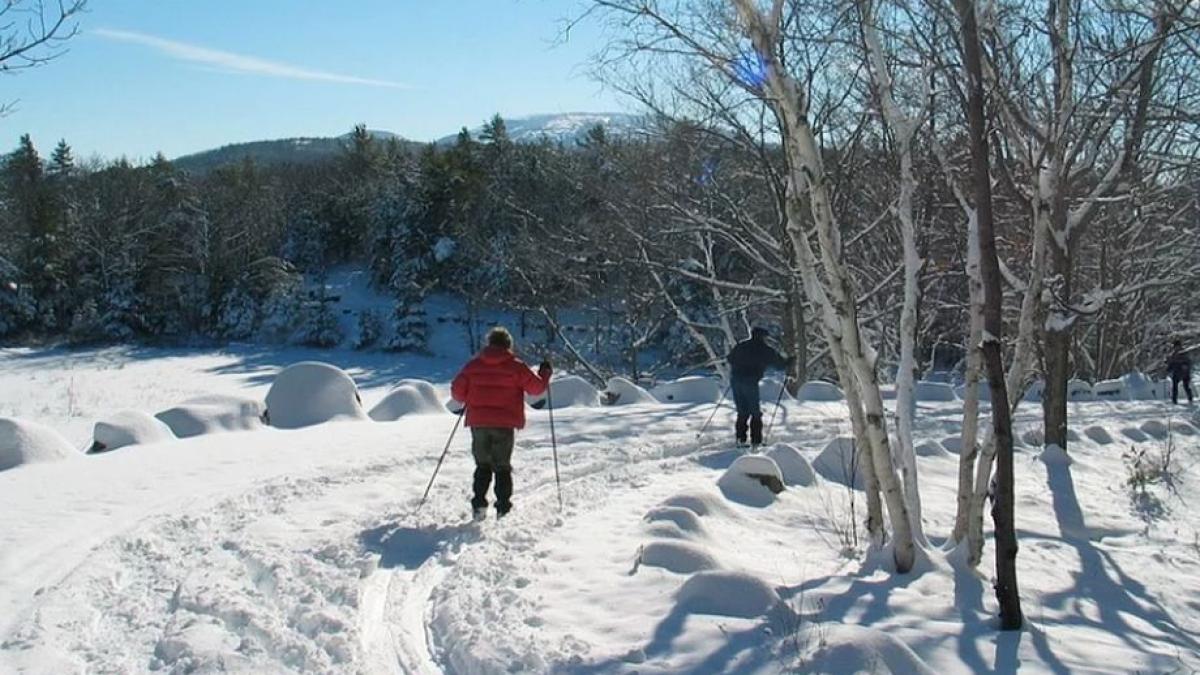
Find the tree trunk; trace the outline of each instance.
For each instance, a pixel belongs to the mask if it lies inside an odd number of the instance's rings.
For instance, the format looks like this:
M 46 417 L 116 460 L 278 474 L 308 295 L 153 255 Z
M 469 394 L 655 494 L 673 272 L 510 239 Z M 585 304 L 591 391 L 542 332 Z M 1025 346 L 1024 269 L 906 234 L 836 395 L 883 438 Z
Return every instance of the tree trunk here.
M 1043 344 L 1045 384 L 1042 401 L 1044 420 L 1044 446 L 1056 445 L 1063 450 L 1067 449 L 1067 420 L 1068 384 L 1071 372 L 1070 365 L 1070 354 L 1072 318 L 1067 312 L 1051 309 L 1044 328 Z M 1069 282 L 1070 278 L 1071 256 L 1056 244 L 1052 244 L 1054 266 L 1060 285 L 1058 289 L 1063 298 L 1068 298 L 1070 293 Z
M 967 342 L 967 358 L 965 374 L 965 387 L 955 524 L 950 538 L 951 542 L 958 543 L 967 535 L 971 511 L 971 498 L 973 494 L 975 465 L 979 452 L 978 436 L 979 418 L 979 385 L 982 366 L 982 351 L 984 304 L 982 279 L 980 275 L 978 222 L 976 212 L 968 215 L 968 246 L 966 271 L 969 295 L 969 322 Z
M 794 277 L 788 280 L 792 291 L 786 296 L 782 317 L 783 350 L 795 358 L 787 373 L 792 382 L 788 387 L 788 393 L 795 397 L 802 383 L 807 380 L 807 333 L 804 318 L 804 294 L 801 280 Z
M 1018 550 L 1015 532 L 1012 431 L 1010 406 L 1004 404 L 1008 399 L 1002 359 L 1002 288 L 995 238 L 987 135 L 980 44 L 973 0 L 954 0 L 961 22 L 962 44 L 968 91 L 967 110 L 976 210 L 978 216 L 980 261 L 985 301 L 983 352 L 993 404 L 992 409 L 993 433 L 997 450 L 997 484 L 993 511 L 996 545 L 996 580 L 994 586 L 1000 610 L 1001 630 L 1018 630 L 1023 624 L 1015 562 Z

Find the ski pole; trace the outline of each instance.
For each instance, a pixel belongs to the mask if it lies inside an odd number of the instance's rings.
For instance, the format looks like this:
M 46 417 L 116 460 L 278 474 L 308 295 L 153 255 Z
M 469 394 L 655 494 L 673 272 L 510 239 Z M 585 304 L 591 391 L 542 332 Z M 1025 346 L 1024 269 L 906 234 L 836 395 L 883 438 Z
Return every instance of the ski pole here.
M 562 512 L 563 506 L 557 454 L 556 439 L 553 412 L 552 391 L 550 383 L 547 383 L 546 393 L 547 407 L 549 414 L 549 420 L 552 444 L 552 451 L 555 473 L 556 485 L 560 509 Z
M 781 406 L 781 402 L 783 394 L 786 389 L 786 379 L 785 382 L 780 384 L 780 388 L 772 415 L 763 439 L 765 445 L 765 440 L 770 436 L 770 432 L 772 428 L 777 414 Z
M 447 454 L 453 439 L 465 415 L 465 404 L 464 407 L 460 412 L 447 441 L 444 449 L 440 456 L 434 471 L 425 490 L 420 502 L 417 507 L 416 511 L 420 510 L 427 498 L 442 464 Z
M 727 385 L 709 417 L 696 435 L 696 439 L 700 438 L 711 422 L 720 406 L 728 395 L 731 387 L 731 382 Z

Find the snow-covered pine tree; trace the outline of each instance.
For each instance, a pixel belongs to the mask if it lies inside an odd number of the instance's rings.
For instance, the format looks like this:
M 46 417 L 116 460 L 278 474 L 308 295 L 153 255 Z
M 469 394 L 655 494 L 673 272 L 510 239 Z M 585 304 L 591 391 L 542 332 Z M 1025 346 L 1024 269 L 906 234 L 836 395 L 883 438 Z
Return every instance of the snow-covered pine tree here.
M 365 309 L 358 312 L 357 332 L 353 347 L 358 350 L 368 349 L 378 343 L 383 333 L 383 320 L 378 311 L 371 309 Z

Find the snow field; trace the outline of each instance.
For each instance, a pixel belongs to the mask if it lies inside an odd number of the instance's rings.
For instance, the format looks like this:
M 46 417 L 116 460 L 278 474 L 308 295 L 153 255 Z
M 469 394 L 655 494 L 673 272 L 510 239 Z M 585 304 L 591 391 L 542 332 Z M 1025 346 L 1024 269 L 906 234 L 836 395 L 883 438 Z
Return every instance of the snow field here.
M 0 672 L 32 672 L 562 672 L 961 672 L 1170 671 L 1197 667 L 1200 560 L 1193 545 L 1200 523 L 1186 505 L 1198 497 L 1195 472 L 1200 438 L 1179 410 L 1150 402 L 1072 402 L 1070 463 L 1027 443 L 1016 454 L 1019 569 L 1028 627 L 1020 633 L 999 635 L 994 631 L 990 551 L 977 571 L 964 567 L 957 551 L 928 550 L 912 575 L 892 575 L 888 552 L 841 545 L 852 497 L 862 495 L 820 473 L 821 458 L 842 466 L 849 426 L 841 402 L 784 402 L 764 456 L 743 456 L 728 447 L 733 410 L 723 404 L 704 439 L 695 439 L 713 404 L 565 408 L 555 412 L 564 508 L 559 512 L 546 411 L 529 411 L 530 427 L 517 436 L 515 511 L 503 521 L 467 522 L 470 462 L 461 430 L 424 508 L 416 505 L 455 417 L 408 415 L 387 423 L 336 422 L 297 429 L 200 436 L 0 473 L 0 512 L 11 514 L 0 528 Z M 917 442 L 930 448 L 919 460 L 926 530 L 937 544 L 953 524 L 961 409 L 956 402 L 929 402 L 918 407 Z M 1181 470 L 1174 493 L 1153 485 L 1139 498 L 1125 486 L 1129 445 L 1156 454 L 1173 442 Z M 769 461 L 787 487 L 762 507 L 729 498 L 719 484 L 747 461 L 759 473 Z M 236 385 L 219 380 L 214 392 L 260 395 L 267 382 L 239 368 Z M 1017 434 L 1034 440 L 1040 409 L 1026 405 L 1018 411 Z M 383 401 L 394 378 L 365 378 L 364 400 Z M 143 391 L 107 388 L 111 406 L 162 408 L 119 397 Z M 815 480 L 798 481 L 807 461 Z

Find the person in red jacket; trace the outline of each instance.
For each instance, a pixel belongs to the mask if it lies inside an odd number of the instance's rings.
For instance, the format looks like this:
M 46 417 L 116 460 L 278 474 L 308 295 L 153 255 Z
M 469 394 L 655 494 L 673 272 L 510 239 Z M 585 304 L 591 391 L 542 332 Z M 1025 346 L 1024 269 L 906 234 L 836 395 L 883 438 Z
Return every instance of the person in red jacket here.
M 484 516 L 488 503 L 486 495 L 494 474 L 497 515 L 502 517 L 512 509 L 511 497 L 513 489 L 511 461 L 515 438 L 515 430 L 525 426 L 525 394 L 536 395 L 546 392 L 552 371 L 549 361 L 542 361 L 537 375 L 513 354 L 513 337 L 504 327 L 495 327 L 487 334 L 487 346 L 464 366 L 452 382 L 451 397 L 465 406 L 465 422 L 472 432 L 472 452 L 476 465 L 474 473 L 472 507 L 477 517 Z

